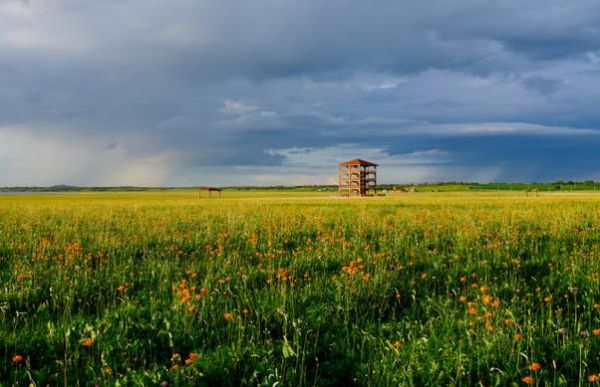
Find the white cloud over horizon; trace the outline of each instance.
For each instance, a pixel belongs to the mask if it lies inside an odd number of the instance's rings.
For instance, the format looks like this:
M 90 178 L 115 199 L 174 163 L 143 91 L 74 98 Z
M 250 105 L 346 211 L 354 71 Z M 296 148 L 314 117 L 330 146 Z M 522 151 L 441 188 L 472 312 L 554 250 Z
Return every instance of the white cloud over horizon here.
M 162 185 L 170 177 L 178 162 L 178 155 L 173 152 L 146 153 L 136 154 L 132 151 L 131 143 L 107 142 L 106 138 L 92 137 L 84 138 L 67 133 L 44 135 L 32 133 L 25 128 L 0 127 L 0 175 L 5 186 L 36 185 L 53 185 L 62 184 L 112 186 L 130 185 L 153 186 Z M 130 139 L 138 148 L 144 140 L 138 139 Z

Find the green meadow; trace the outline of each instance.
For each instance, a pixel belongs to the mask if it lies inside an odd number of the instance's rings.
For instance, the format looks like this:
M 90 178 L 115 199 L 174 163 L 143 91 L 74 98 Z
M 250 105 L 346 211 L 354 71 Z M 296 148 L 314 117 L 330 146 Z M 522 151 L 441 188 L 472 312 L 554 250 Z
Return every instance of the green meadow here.
M 547 193 L 527 197 L 521 192 L 423 192 L 368 198 L 338 198 L 334 193 L 270 191 L 223 191 L 223 199 L 199 199 L 193 190 L 124 193 L 108 192 L 20 195 L 0 195 L 0 386 L 29 385 L 295 386 L 550 385 L 588 385 L 600 379 L 600 193 Z

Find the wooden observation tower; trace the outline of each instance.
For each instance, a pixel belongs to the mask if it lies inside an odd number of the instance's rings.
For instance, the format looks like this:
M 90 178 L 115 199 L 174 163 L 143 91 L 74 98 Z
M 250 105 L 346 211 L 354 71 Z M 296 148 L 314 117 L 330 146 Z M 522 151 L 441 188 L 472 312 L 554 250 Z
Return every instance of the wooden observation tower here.
M 377 164 L 360 159 L 355 159 L 344 162 L 338 164 L 339 174 L 339 190 L 342 195 L 353 196 L 351 195 L 362 196 L 372 195 L 375 193 L 376 185 Z

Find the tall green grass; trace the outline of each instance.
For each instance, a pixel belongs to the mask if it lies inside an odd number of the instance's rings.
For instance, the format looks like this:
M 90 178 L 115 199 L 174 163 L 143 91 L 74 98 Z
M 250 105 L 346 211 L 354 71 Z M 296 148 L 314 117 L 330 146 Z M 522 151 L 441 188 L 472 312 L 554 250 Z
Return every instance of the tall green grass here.
M 508 385 L 587 385 L 600 371 L 600 199 L 592 195 L 549 195 L 533 198 L 507 194 L 427 194 L 367 199 L 287 198 L 200 200 L 183 193 L 143 193 L 135 194 L 87 194 L 0 198 L 0 385 L 41 385 L 232 385 Z

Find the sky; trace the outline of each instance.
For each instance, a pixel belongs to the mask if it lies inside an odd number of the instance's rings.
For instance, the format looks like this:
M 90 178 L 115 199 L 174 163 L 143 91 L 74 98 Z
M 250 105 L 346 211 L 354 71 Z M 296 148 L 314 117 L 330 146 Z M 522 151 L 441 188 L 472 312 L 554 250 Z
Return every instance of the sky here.
M 441 181 L 539 181 L 600 179 L 600 2 L 596 0 L 439 0 L 417 1 L 393 0 L 354 1 L 348 0 L 168 0 L 0 0 L 0 186 L 69 184 L 74 185 L 136 185 L 147 186 L 335 184 L 338 162 L 359 157 L 379 163 L 379 183 L 411 183 Z

